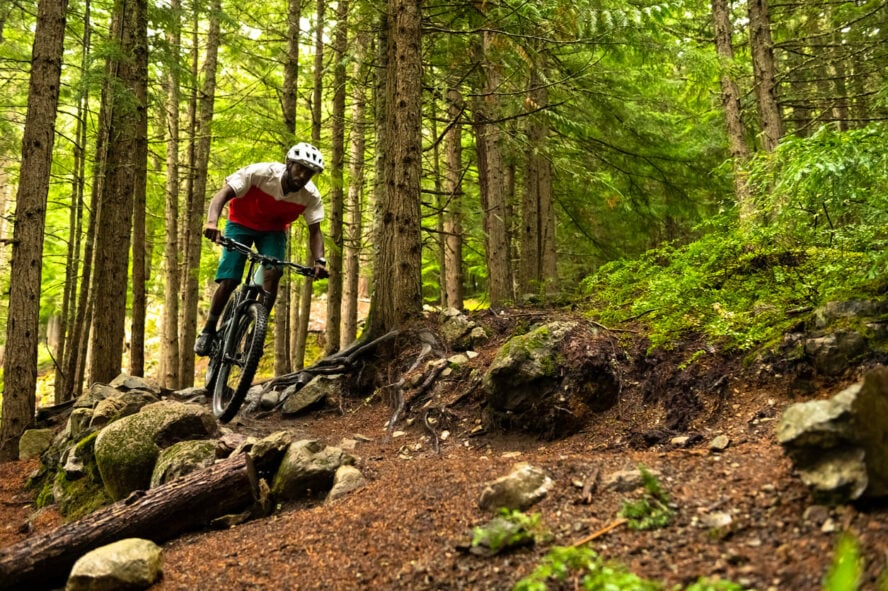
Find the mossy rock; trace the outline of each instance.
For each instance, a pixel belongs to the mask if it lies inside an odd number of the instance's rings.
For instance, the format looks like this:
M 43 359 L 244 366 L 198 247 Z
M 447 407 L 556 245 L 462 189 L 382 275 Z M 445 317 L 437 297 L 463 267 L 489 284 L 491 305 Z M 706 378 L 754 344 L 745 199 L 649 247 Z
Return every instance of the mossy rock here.
M 193 472 L 213 465 L 216 453 L 216 442 L 212 440 L 191 440 L 179 442 L 161 451 L 154 467 L 150 483 L 151 489 Z
M 106 492 L 95 461 L 94 451 L 95 443 L 98 433 L 92 433 L 81 440 L 69 449 L 65 455 L 69 457 L 74 454 L 82 464 L 82 469 L 74 475 L 62 465 L 58 465 L 53 468 L 43 467 L 29 484 L 37 491 L 36 507 L 41 508 L 54 504 L 61 515 L 68 519 L 77 519 L 111 502 L 111 499 Z
M 500 349 L 483 378 L 483 383 L 487 396 L 487 400 L 493 408 L 500 411 L 519 412 L 533 405 L 535 401 L 557 389 L 559 380 L 560 355 L 559 346 L 566 337 L 578 324 L 571 322 L 555 322 L 537 327 L 529 332 L 509 339 Z
M 123 418 L 107 426 L 100 432 L 96 441 L 96 459 L 101 476 L 107 491 L 114 500 L 122 499 L 132 492 L 149 488 L 154 467 L 161 450 L 180 441 L 213 438 L 219 434 L 218 424 L 213 416 L 202 406 L 170 401 L 164 401 L 145 406 L 138 413 Z

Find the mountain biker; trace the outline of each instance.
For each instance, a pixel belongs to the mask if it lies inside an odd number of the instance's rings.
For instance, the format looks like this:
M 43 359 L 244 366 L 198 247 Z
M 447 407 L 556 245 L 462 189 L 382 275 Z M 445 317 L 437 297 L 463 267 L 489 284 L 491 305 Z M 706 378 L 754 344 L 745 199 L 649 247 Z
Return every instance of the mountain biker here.
M 285 163 L 255 163 L 240 169 L 227 177 L 224 185 L 211 199 L 203 232 L 204 237 L 216 242 L 221 235 L 250 246 L 255 244 L 259 253 L 282 260 L 286 258 L 287 227 L 301 215 L 309 228 L 309 242 L 314 261 L 314 273 L 317 278 L 329 277 L 325 268 L 324 245 L 320 224 L 325 215 L 320 193 L 310 179 L 324 170 L 324 158 L 317 148 L 307 143 L 298 143 L 288 150 Z M 204 356 L 209 355 L 219 319 L 230 296 L 241 281 L 246 259 L 245 255 L 233 250 L 223 249 L 215 278 L 218 285 L 212 297 L 206 324 L 196 340 L 194 350 L 197 355 Z M 263 287 L 267 294 L 264 304 L 270 312 L 274 303 L 282 270 L 276 268 L 263 270 Z M 226 203 L 229 207 L 224 233 L 216 225 Z

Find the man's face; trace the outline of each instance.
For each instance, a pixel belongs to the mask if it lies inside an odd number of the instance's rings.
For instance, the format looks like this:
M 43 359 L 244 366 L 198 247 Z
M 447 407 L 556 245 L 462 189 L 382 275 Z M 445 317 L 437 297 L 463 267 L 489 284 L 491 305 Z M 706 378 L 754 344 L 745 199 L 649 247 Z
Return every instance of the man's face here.
M 307 167 L 299 163 L 290 160 L 287 164 L 287 170 L 289 177 L 288 187 L 289 191 L 296 191 L 304 187 L 307 183 L 314 175 L 314 171 Z

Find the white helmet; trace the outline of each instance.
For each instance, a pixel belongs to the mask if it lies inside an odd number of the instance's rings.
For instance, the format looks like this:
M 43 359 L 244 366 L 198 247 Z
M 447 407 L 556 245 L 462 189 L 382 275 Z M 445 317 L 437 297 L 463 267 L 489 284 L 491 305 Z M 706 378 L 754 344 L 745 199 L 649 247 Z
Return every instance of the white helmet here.
M 318 173 L 324 171 L 324 159 L 321 153 L 317 148 L 310 144 L 302 142 L 295 145 L 288 150 L 286 157 L 287 160 L 297 162 Z

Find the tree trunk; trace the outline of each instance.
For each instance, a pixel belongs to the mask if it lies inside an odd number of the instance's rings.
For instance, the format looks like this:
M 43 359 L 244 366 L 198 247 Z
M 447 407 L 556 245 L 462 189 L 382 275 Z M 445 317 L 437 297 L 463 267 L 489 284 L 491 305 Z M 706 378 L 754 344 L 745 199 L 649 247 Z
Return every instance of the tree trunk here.
M 40 0 L 33 48 L 27 112 L 22 143 L 21 175 L 16 200 L 12 258 L 10 268 L 10 289 L 4 362 L 4 385 L 0 431 L 0 461 L 17 459 L 19 437 L 33 422 L 36 402 L 37 356 L 43 243 L 58 100 L 66 20 L 67 0 Z
M 150 253 L 146 238 L 146 194 L 148 146 L 147 87 L 148 54 L 147 43 L 147 16 L 145 16 L 146 26 L 140 29 L 140 34 L 145 38 L 138 40 L 145 48 L 136 55 L 145 62 L 139 64 L 139 70 L 145 74 L 140 77 L 136 94 L 147 108 L 139 110 L 136 133 L 135 148 L 133 155 L 134 165 L 133 225 L 132 256 L 133 260 L 132 273 L 132 310 L 130 352 L 130 375 L 144 377 L 145 357 L 145 330 L 147 299 L 147 283 L 149 276 Z
M 191 215 L 200 209 L 200 204 L 195 204 L 195 200 L 203 203 L 203 195 L 199 199 L 195 195 L 195 180 L 198 107 L 198 82 L 200 67 L 200 11 L 196 2 L 191 4 L 191 25 L 192 31 L 190 79 L 195 82 L 187 86 L 190 90 L 186 117 L 187 123 L 187 139 L 182 192 L 186 198 L 180 209 L 178 242 L 180 257 L 179 278 L 180 292 L 178 325 L 180 350 L 179 367 L 180 383 L 183 387 L 193 385 L 193 352 L 185 346 L 185 341 L 194 339 L 196 331 L 198 294 L 187 292 L 191 274 L 195 271 L 191 268 L 194 258 L 189 251 L 194 244 L 190 233 L 195 225 Z
M 351 131 L 350 168 L 347 212 L 348 220 L 346 231 L 343 283 L 343 326 L 339 347 L 345 348 L 356 340 L 359 294 L 360 261 L 363 237 L 363 206 L 362 202 L 364 182 L 365 135 L 366 132 L 364 79 L 368 70 L 364 65 L 367 56 L 368 36 L 364 33 L 358 33 L 354 45 L 352 122 Z
M 447 200 L 445 207 L 444 218 L 445 275 L 444 280 L 445 300 L 446 306 L 461 310 L 464 304 L 462 258 L 463 237 L 462 222 L 462 167 L 462 132 L 463 100 L 458 88 L 448 89 L 447 99 L 449 127 L 445 135 L 445 193 Z
M 546 150 L 548 127 L 540 117 L 532 115 L 526 120 L 528 144 L 523 198 L 519 229 L 519 242 L 518 284 L 523 294 L 545 292 L 556 277 L 554 222 L 551 167 Z M 528 85 L 527 103 L 532 110 L 544 110 L 548 104 L 548 93 L 539 70 L 546 68 L 543 56 L 540 56 L 540 63 L 532 65 Z
M 776 67 L 773 52 L 773 43 L 771 38 L 770 21 L 767 0 L 748 0 L 750 39 L 757 102 L 762 130 L 762 141 L 764 149 L 769 152 L 774 150 L 784 134 L 784 124 L 777 99 Z
M 164 78 L 166 101 L 163 111 L 164 130 L 166 134 L 165 222 L 166 226 L 164 245 L 164 308 L 161 335 L 161 364 L 160 381 L 166 388 L 175 389 L 181 388 L 179 334 L 179 301 L 180 293 L 179 240 L 179 123 L 180 81 L 179 70 L 181 35 L 181 0 L 170 0 L 171 25 L 166 33 L 170 51 L 169 59 L 173 65 L 167 68 Z
M 721 62 L 721 95 L 732 162 L 735 192 L 735 197 L 739 206 L 741 223 L 751 219 L 754 208 L 746 181 L 745 166 L 749 158 L 749 151 L 746 141 L 741 115 L 740 92 L 731 72 L 734 64 L 733 42 L 728 0 L 711 0 L 716 50 Z
M 75 562 L 88 551 L 126 538 L 137 537 L 161 543 L 189 530 L 206 526 L 215 518 L 244 510 L 258 498 L 258 478 L 247 454 L 238 455 L 150 490 L 137 492 L 107 507 L 41 535 L 34 536 L 0 550 L 0 589 L 19 589 L 62 585 Z
M 64 321 L 62 346 L 58 356 L 58 364 L 56 370 L 54 403 L 59 404 L 72 398 L 75 372 L 72 364 L 68 361 L 78 343 L 77 312 L 78 271 L 81 264 L 81 246 L 84 206 L 84 198 L 87 133 L 86 117 L 89 104 L 89 90 L 84 88 L 83 93 L 78 96 L 73 157 L 72 192 L 68 234 L 69 247 L 66 260 L 65 285 L 65 292 L 62 315 Z M 89 0 L 84 4 L 84 33 L 81 44 L 81 66 L 83 73 L 88 69 L 91 43 L 91 6 Z
M 421 270 L 420 200 L 422 156 L 421 133 L 421 47 L 421 0 L 388 0 L 389 31 L 387 53 L 385 99 L 385 126 L 384 185 L 378 206 L 381 231 L 376 235 L 377 249 L 374 270 L 377 280 L 373 300 L 369 338 L 376 338 L 419 317 L 422 311 Z
M 198 139 L 195 147 L 194 168 L 191 172 L 193 193 L 188 214 L 189 223 L 185 248 L 186 281 L 183 286 L 185 293 L 182 348 L 187 354 L 181 355 L 182 363 L 181 376 L 184 386 L 191 386 L 194 381 L 194 356 L 192 352 L 196 334 L 196 321 L 201 250 L 202 228 L 206 210 L 205 200 L 207 181 L 207 173 L 212 136 L 212 124 L 216 87 L 216 76 L 218 49 L 220 44 L 220 19 L 221 11 L 220 0 L 212 0 L 210 8 L 210 24 L 208 33 L 206 57 L 203 67 L 203 85 L 198 103 L 197 122 L 197 133 Z
M 513 300 L 513 280 L 510 257 L 510 243 L 503 161 L 500 143 L 501 130 L 495 121 L 499 113 L 498 99 L 496 93 L 501 82 L 500 67 L 491 61 L 492 45 L 494 34 L 484 30 L 481 40 L 482 67 L 484 76 L 482 97 L 477 98 L 475 117 L 475 127 L 480 188 L 484 229 L 485 233 L 490 305 L 496 308 Z
M 346 87 L 347 32 L 349 0 L 339 0 L 337 7 L 337 23 L 334 39 L 334 54 L 335 58 L 333 107 L 331 133 L 331 165 L 330 169 L 331 183 L 328 229 L 331 246 L 327 255 L 330 275 L 327 285 L 326 341 L 325 354 L 330 356 L 339 349 L 341 335 L 343 278 L 343 239 L 344 183 L 345 109 Z
M 136 179 L 141 166 L 135 159 L 140 152 L 139 139 L 142 118 L 146 116 L 147 56 L 147 8 L 145 0 L 117 0 L 111 33 L 119 39 L 124 59 L 112 58 L 115 70 L 110 83 L 120 86 L 109 102 L 111 129 L 108 156 L 105 172 L 107 181 L 103 186 L 96 235 L 96 284 L 102 288 L 96 292 L 96 307 L 103 312 L 94 316 L 90 347 L 91 351 L 90 374 L 92 380 L 107 383 L 120 374 L 125 330 L 128 257 L 132 225 L 134 192 L 137 184 Z
M 284 80 L 282 92 L 282 113 L 285 127 L 289 135 L 285 144 L 291 144 L 295 135 L 299 54 L 299 24 L 301 12 L 301 0 L 289 0 L 288 7 L 287 52 L 284 64 Z M 291 312 L 291 294 L 296 291 L 292 273 L 286 268 L 280 283 L 274 317 L 274 372 L 276 376 L 284 375 L 292 371 L 292 348 L 291 327 L 295 325 L 294 320 L 299 320 Z M 288 231 L 288 246 L 292 240 L 292 227 Z M 292 249 L 288 247 L 288 261 Z M 285 150 L 290 146 L 284 146 Z

